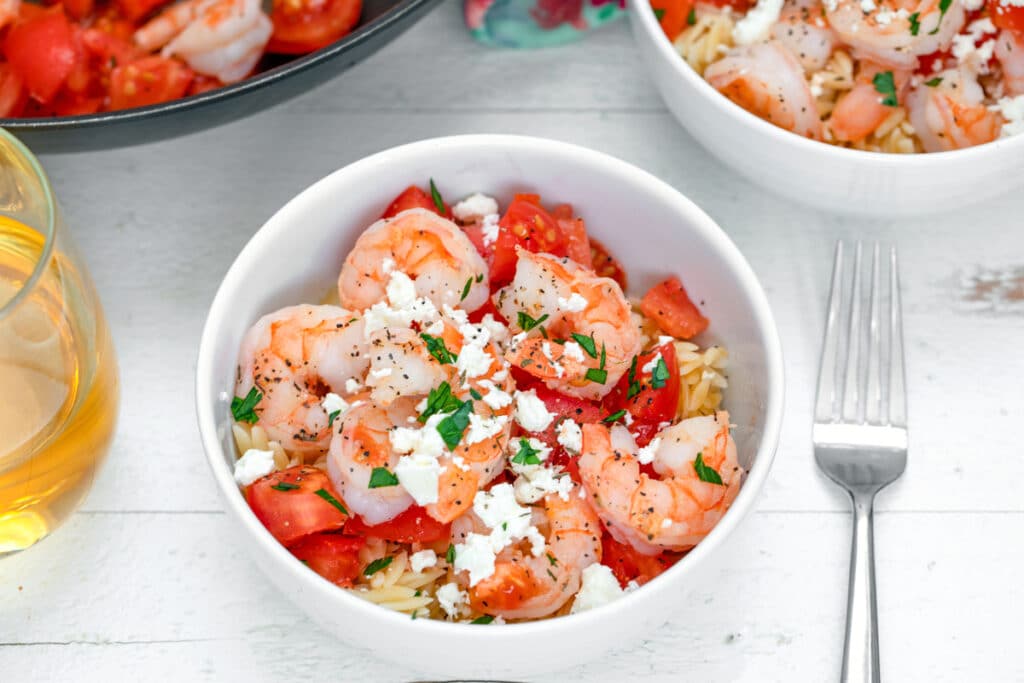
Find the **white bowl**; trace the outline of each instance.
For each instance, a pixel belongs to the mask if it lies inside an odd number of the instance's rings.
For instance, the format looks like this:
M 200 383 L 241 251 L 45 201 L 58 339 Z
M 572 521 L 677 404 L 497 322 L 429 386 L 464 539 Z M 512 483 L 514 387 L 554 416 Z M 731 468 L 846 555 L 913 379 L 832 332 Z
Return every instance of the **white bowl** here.
M 905 155 L 863 152 L 818 142 L 786 131 L 751 114 L 714 89 L 680 57 L 662 31 L 647 0 L 628 0 L 632 27 L 642 56 L 667 106 L 696 139 L 720 159 L 755 182 L 793 200 L 831 211 L 888 217 L 946 211 L 989 199 L 1024 184 L 1024 135 L 1002 139 L 980 146 L 951 152 Z
M 679 615 L 691 591 L 711 580 L 721 546 L 753 506 L 767 476 L 777 443 L 783 403 L 783 365 L 777 333 L 765 295 L 746 261 L 726 235 L 699 208 L 662 181 L 615 158 L 563 143 L 526 137 L 479 135 L 428 140 L 381 152 L 330 174 L 291 200 L 256 233 L 231 266 L 212 304 L 199 347 L 196 395 L 199 425 L 204 447 L 229 514 L 257 564 L 281 591 L 322 625 L 342 639 L 415 670 L 445 676 L 515 676 L 567 667 L 638 639 L 648 629 Z M 682 277 L 694 301 L 702 302 L 712 324 L 706 340 L 726 344 L 731 355 L 726 405 L 732 416 L 740 461 L 750 472 L 734 504 L 710 535 L 670 571 L 620 600 L 590 612 L 532 623 L 480 626 L 411 619 L 360 600 L 317 576 L 280 545 L 252 514 L 233 479 L 234 450 L 230 434 L 230 401 L 240 340 L 248 327 L 261 315 L 288 304 L 319 301 L 334 284 L 343 258 L 360 234 L 398 192 L 411 183 L 423 184 L 431 176 L 450 200 L 481 190 L 507 202 L 515 191 L 540 192 L 547 199 L 571 202 L 586 220 L 589 231 L 610 246 L 626 267 L 637 292 L 671 273 Z

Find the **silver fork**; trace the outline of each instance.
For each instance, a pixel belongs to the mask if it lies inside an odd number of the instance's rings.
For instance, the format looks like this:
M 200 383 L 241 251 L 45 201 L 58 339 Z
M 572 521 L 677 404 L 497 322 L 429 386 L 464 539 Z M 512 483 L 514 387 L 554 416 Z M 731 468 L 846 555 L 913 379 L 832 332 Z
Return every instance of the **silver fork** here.
M 843 683 L 878 683 L 880 679 L 873 541 L 873 503 L 876 493 L 902 475 L 906 465 L 908 432 L 901 313 L 896 251 L 891 247 L 883 257 L 878 243 L 873 246 L 869 288 L 865 297 L 862 285 L 862 247 L 859 241 L 854 248 L 852 273 L 848 278 L 843 270 L 849 267 L 842 241 L 836 247 L 830 298 L 818 382 L 813 431 L 814 454 L 821 470 L 850 493 L 854 515 L 846 630 L 841 677 Z M 888 282 L 883 293 L 882 281 Z

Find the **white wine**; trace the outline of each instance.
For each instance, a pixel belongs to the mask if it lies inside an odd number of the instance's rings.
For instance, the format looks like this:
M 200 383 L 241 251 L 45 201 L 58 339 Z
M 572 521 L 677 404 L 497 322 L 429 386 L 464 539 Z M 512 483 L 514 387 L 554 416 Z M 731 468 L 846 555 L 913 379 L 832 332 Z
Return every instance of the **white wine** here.
M 40 233 L 10 218 L 0 215 L 0 308 L 10 308 L 0 318 L 0 554 L 27 548 L 66 520 L 85 496 L 112 439 L 118 404 L 117 365 L 108 331 L 91 286 L 71 261 L 59 252 L 52 254 L 36 282 L 25 286 L 38 262 L 44 258 L 45 240 Z M 20 301 L 12 301 L 23 290 Z

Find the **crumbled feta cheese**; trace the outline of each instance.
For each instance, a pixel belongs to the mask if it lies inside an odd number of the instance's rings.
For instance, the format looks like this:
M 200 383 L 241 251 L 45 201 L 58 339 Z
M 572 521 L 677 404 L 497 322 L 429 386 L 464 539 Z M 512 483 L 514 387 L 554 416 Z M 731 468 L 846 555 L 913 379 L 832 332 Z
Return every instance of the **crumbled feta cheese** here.
M 537 432 L 545 430 L 551 423 L 554 417 L 547 409 L 543 401 L 538 398 L 534 390 L 516 392 L 515 398 L 515 419 L 526 431 Z
M 865 14 L 869 14 L 878 8 L 874 0 L 861 0 L 860 5 L 861 9 Z
M 428 568 L 434 567 L 437 563 L 437 557 L 435 552 L 430 549 L 425 549 L 412 554 L 409 558 L 410 565 L 413 571 L 418 573 Z
M 655 437 L 645 446 L 639 448 L 636 454 L 636 457 L 639 463 L 645 465 L 652 463 L 661 444 L 661 437 Z
M 522 507 L 515 499 L 513 487 L 508 483 L 494 485 L 490 490 L 478 492 L 473 502 L 473 510 L 483 523 L 492 529 L 491 535 L 496 551 L 517 539 L 527 537 L 531 526 L 532 512 L 530 508 Z
M 466 603 L 468 599 L 467 593 L 461 590 L 455 582 L 449 582 L 438 588 L 435 595 L 438 601 L 438 603 L 448 616 L 452 618 L 458 617 L 461 612 L 462 608 Z
M 1024 95 L 1019 95 L 1015 97 L 1005 97 L 1000 99 L 997 104 L 990 108 L 996 111 L 998 111 L 1006 121 L 1001 130 L 1001 137 L 1008 137 L 1024 133 Z
M 444 322 L 439 319 L 432 323 L 424 329 L 425 332 L 434 336 L 439 336 L 443 334 L 445 329 Z
M 583 348 L 579 344 L 573 341 L 566 341 L 563 347 L 563 355 L 578 362 L 584 362 Z
M 383 274 L 390 274 L 396 265 L 395 260 L 389 257 L 385 257 L 382 262 L 381 268 Z
M 784 0 L 758 0 L 757 4 L 741 19 L 737 22 L 733 28 L 732 34 L 734 42 L 739 45 L 750 45 L 761 41 L 767 38 L 773 25 L 777 22 L 780 16 Z
M 502 370 L 497 371 L 492 375 L 491 379 L 496 382 L 504 382 L 508 376 L 507 365 L 505 365 Z
M 659 352 L 649 361 L 644 365 L 643 365 L 641 369 L 643 373 L 653 374 L 654 371 L 658 364 L 662 359 L 661 353 Z
M 974 21 L 968 26 L 965 33 L 953 36 L 952 53 L 959 63 L 970 67 L 980 74 L 988 73 L 989 69 L 988 64 L 993 55 L 995 46 L 995 40 L 984 40 L 986 35 L 993 35 L 999 32 L 988 17 Z
M 370 370 L 369 377 L 373 379 L 383 379 L 391 376 L 394 370 L 390 367 L 385 367 L 383 368 Z
M 500 228 L 499 224 L 500 218 L 496 213 L 485 216 L 482 221 L 482 242 L 485 247 L 492 245 L 496 242 Z
M 494 574 L 495 568 L 495 551 L 490 536 L 476 533 L 468 533 L 465 538 L 464 542 L 456 545 L 454 567 L 457 572 L 464 571 L 469 573 L 469 586 L 473 586 Z
M 557 304 L 559 308 L 573 313 L 580 312 L 586 309 L 588 303 L 587 299 L 578 293 L 572 292 L 569 298 L 567 299 L 561 296 L 557 297 Z
M 399 454 L 412 453 L 434 458 L 440 457 L 445 451 L 445 443 L 437 429 L 437 425 L 449 414 L 433 414 L 422 428 L 396 427 L 390 431 L 389 437 L 392 448 Z
M 486 374 L 490 368 L 494 359 L 485 349 L 475 344 L 465 344 L 459 353 L 456 365 L 458 372 L 468 378 L 474 378 Z
M 658 347 L 668 343 L 677 341 L 674 337 L 666 335 L 659 335 L 657 342 Z
M 549 362 L 557 377 L 562 377 L 564 374 L 564 368 L 553 356 L 552 348 L 549 342 L 546 341 L 542 343 L 542 351 Z
M 482 394 L 484 403 L 494 410 L 499 410 L 508 406 L 512 403 L 513 399 L 509 393 L 497 387 L 493 381 L 488 379 L 478 381 L 479 387 L 487 392 Z
M 495 319 L 491 313 L 486 313 L 479 324 L 489 332 L 491 339 L 500 344 L 508 339 L 508 328 L 503 324 Z
M 275 470 L 274 453 L 270 450 L 248 449 L 234 465 L 234 480 L 241 486 L 247 486 L 259 479 L 269 474 Z
M 556 426 L 557 442 L 571 453 L 578 454 L 582 449 L 582 431 L 579 425 L 574 421 L 570 419 L 565 419 Z
M 464 310 L 451 307 L 451 306 L 445 303 L 442 307 L 444 315 L 453 321 L 457 326 L 461 326 L 469 324 L 468 314 Z
M 512 469 L 520 474 L 513 484 L 516 500 L 524 504 L 531 504 L 539 501 L 549 494 L 557 494 L 562 500 L 567 501 L 574 486 L 572 479 L 558 468 L 542 465 L 523 465 L 513 464 Z
M 985 4 L 985 0 L 961 0 L 961 4 L 966 11 L 971 12 L 978 10 Z
M 411 278 L 401 271 L 392 271 L 386 289 L 386 294 L 391 305 L 396 308 L 405 309 L 412 307 L 417 297 L 415 285 Z
M 582 585 L 574 600 L 570 613 L 577 613 L 605 605 L 619 598 L 625 593 L 609 567 L 595 562 L 582 571 Z
M 812 95 L 816 98 L 821 96 L 824 91 L 823 85 L 825 79 L 821 72 L 815 72 L 811 77 L 809 87 Z M 664 343 L 659 340 L 659 344 Z
M 338 413 L 338 419 L 345 414 L 350 407 L 347 401 L 340 396 L 334 393 L 329 393 L 321 400 L 321 405 L 329 417 L 331 414 Z
M 455 204 L 452 208 L 453 215 L 459 220 L 464 223 L 472 222 L 485 216 L 497 214 L 499 210 L 498 202 L 493 198 L 479 193 L 475 193 Z
M 394 473 L 405 490 L 415 501 L 420 506 L 438 502 L 438 483 L 441 470 L 440 464 L 436 458 L 420 453 L 411 453 L 413 454 L 400 457 L 395 467 Z
M 353 394 L 358 392 L 362 388 L 362 384 L 357 380 L 353 378 L 348 378 L 345 383 L 345 391 L 349 394 Z
M 508 421 L 508 417 L 504 415 L 500 415 L 489 417 L 483 417 L 472 412 L 469 416 L 469 426 L 465 436 L 465 443 L 468 445 L 479 443 L 499 434 L 503 431 Z
M 623 415 L 622 419 L 624 424 L 627 426 L 631 426 L 634 421 L 632 414 L 627 410 Z

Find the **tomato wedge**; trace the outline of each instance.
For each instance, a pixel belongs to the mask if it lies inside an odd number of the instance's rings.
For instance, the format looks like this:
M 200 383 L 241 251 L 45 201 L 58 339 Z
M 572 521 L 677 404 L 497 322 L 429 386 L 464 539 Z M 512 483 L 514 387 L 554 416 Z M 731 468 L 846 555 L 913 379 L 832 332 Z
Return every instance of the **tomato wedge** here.
M 587 268 L 592 269 L 593 265 L 593 257 L 589 238 L 587 234 L 584 221 L 580 218 L 571 218 L 567 219 L 558 219 L 558 223 L 565 238 L 565 249 L 567 257 Z
M 686 28 L 690 13 L 694 6 L 694 0 L 650 0 L 651 7 L 655 14 L 663 31 L 670 41 L 674 41 Z
M 391 520 L 375 525 L 367 525 L 358 517 L 352 517 L 345 527 L 346 534 L 368 537 L 374 537 L 394 542 L 409 543 L 429 543 L 450 536 L 450 524 L 441 523 L 429 516 L 423 507 L 414 505 Z
M 499 234 L 494 246 L 494 250 L 490 273 L 490 282 L 492 289 L 503 286 L 513 280 L 517 261 L 516 249 L 520 247 L 534 253 L 544 252 L 559 256 L 565 256 L 565 238 L 558 222 L 540 205 L 539 196 L 519 194 L 513 199 L 499 223 Z
M 1024 34 L 1024 6 L 1020 6 L 1009 4 L 1005 4 L 1000 0 L 989 0 L 986 4 L 989 16 L 992 22 L 996 27 L 1016 32 L 1020 34 Z
M 631 581 L 635 581 L 642 585 L 664 572 L 676 563 L 685 553 L 665 551 L 657 555 L 652 556 L 641 554 L 628 544 L 619 543 L 606 532 L 602 539 L 602 563 L 610 568 L 623 587 Z
M 614 258 L 606 247 L 599 241 L 593 238 L 589 238 L 589 244 L 591 252 L 591 266 L 597 275 L 603 277 L 607 277 L 618 283 L 623 292 L 626 291 L 628 282 L 625 270 L 619 262 Z
M 181 62 L 173 59 L 156 56 L 150 56 L 112 69 L 110 77 L 110 110 L 117 110 L 151 105 L 180 98 L 186 94 L 193 79 L 193 72 Z
M 342 528 L 348 518 L 347 511 L 323 470 L 308 466 L 295 466 L 285 470 L 273 473 L 251 484 L 246 491 L 247 501 L 256 516 L 279 542 L 287 546 L 304 537 L 317 532 L 333 531 Z
M 555 447 L 559 445 L 557 439 L 557 425 L 564 419 L 572 419 L 580 424 L 593 423 L 599 422 L 605 415 L 601 406 L 594 402 L 581 398 L 564 395 L 541 384 L 534 387 L 537 396 L 544 404 L 549 413 L 555 416 L 551 424 L 543 433 L 530 434 L 543 441 L 548 446 Z
M 681 339 L 689 339 L 704 331 L 709 326 L 709 320 L 703 316 L 690 299 L 680 280 L 673 276 L 653 287 L 644 295 L 640 307 L 644 315 L 654 320 L 665 333 Z
M 291 54 L 303 54 L 314 51 L 332 43 L 350 32 L 358 22 L 362 8 L 362 0 L 274 0 L 270 18 L 273 24 L 273 32 L 266 48 L 268 52 Z
M 339 586 L 350 587 L 359 576 L 361 569 L 359 551 L 365 544 L 365 538 L 329 533 L 319 533 L 306 536 L 290 548 L 291 553 L 322 577 Z
M 635 362 L 604 400 L 609 414 L 621 409 L 628 410 L 634 419 L 630 428 L 639 446 L 646 446 L 659 430 L 659 425 L 675 419 L 680 393 L 680 380 L 674 346 L 671 341 L 637 356 Z M 651 368 L 644 369 L 660 356 L 663 363 L 655 362 Z
M 406 210 L 417 208 L 426 209 L 443 216 L 450 216 L 450 211 L 448 205 L 444 204 L 445 210 L 443 214 L 439 211 L 430 194 L 415 185 L 410 185 L 390 203 L 382 215 L 382 218 L 390 218 Z
M 48 11 L 11 27 L 4 43 L 3 51 L 10 65 L 23 79 L 31 96 L 40 102 L 47 103 L 55 98 L 74 67 L 78 56 L 73 40 L 72 26 L 60 8 L 56 11 Z

